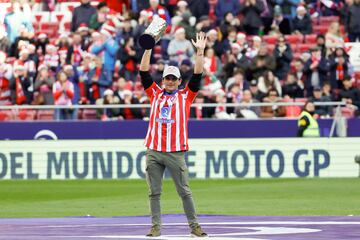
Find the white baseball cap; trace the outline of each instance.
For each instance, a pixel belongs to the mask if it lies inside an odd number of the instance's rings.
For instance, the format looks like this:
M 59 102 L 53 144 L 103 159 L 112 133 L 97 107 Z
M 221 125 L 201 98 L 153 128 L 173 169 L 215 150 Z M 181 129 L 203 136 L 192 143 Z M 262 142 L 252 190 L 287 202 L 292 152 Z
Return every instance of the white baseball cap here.
M 166 66 L 163 72 L 163 78 L 164 78 L 169 75 L 172 75 L 178 78 L 180 78 L 181 77 L 179 68 L 175 66 Z

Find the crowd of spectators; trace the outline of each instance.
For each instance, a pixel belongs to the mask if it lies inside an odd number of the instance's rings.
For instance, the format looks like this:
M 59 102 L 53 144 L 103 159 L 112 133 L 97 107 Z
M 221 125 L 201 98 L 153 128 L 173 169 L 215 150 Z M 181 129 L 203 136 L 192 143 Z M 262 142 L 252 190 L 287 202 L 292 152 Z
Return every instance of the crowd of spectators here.
M 165 34 L 153 51 L 152 62 L 152 77 L 160 85 L 164 65 L 175 65 L 180 68 L 184 87 L 192 75 L 194 50 L 190 41 L 199 30 L 207 33 L 208 40 L 205 52 L 204 72 L 201 91 L 195 103 L 218 103 L 217 107 L 197 107 L 191 109 L 191 118 L 215 118 L 222 119 L 247 118 L 296 117 L 301 111 L 296 107 L 226 107 L 224 103 L 243 103 L 305 101 L 310 100 L 324 102 L 344 100 L 357 116 L 360 105 L 360 92 L 354 77 L 354 71 L 344 43 L 360 41 L 360 0 L 311 1 L 293 0 L 220 0 L 151 0 L 121 1 L 117 4 L 101 2 L 94 6 L 87 0 L 81 0 L 81 4 L 72 11 L 71 29 L 57 32 L 55 38 L 35 27 L 30 3 L 26 1 L 13 1 L 0 25 L 0 105 L 64 105 L 69 106 L 79 104 L 147 104 L 148 100 L 141 86 L 138 75 L 138 66 L 142 52 L 137 41 L 154 17 L 164 18 L 168 25 Z M 103 120 L 145 118 L 148 110 L 136 108 L 112 108 L 97 111 L 96 117 Z M 314 26 L 323 16 L 334 16 L 335 21 L 331 22 L 324 34 L 314 32 Z M 78 117 L 78 111 L 71 109 L 56 110 L 55 119 L 74 119 Z M 335 113 L 331 106 L 318 106 L 315 113 L 327 118 Z M 44 9 L 53 9 L 49 1 L 43 1 Z M 312 36 L 311 44 L 305 41 Z

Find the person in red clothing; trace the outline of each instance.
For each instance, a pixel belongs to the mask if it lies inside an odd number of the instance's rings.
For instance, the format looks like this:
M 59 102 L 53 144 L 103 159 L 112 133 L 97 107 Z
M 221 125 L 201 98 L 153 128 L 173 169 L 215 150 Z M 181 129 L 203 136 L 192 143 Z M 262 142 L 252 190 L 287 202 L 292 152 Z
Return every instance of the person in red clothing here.
M 75 116 L 73 116 L 74 111 L 70 107 L 72 104 L 72 100 L 74 96 L 74 86 L 72 82 L 68 80 L 68 78 L 65 72 L 63 71 L 59 71 L 57 75 L 57 81 L 54 83 L 53 88 L 53 93 L 55 105 L 62 105 L 69 106 L 69 108 L 61 109 L 56 109 L 55 112 L 55 120 L 64 120 L 75 119 Z
M 145 50 L 141 60 L 140 69 L 141 82 L 150 100 L 151 106 L 149 126 L 145 142 L 147 148 L 146 155 L 146 177 L 149 188 L 150 209 L 152 218 L 152 226 L 147 236 L 154 237 L 161 235 L 161 222 L 160 199 L 163 175 L 166 167 L 170 171 L 178 193 L 182 200 L 185 213 L 191 230 L 191 234 L 198 237 L 203 237 L 207 236 L 198 223 L 191 191 L 188 182 L 188 172 L 184 158 L 185 152 L 189 150 L 188 141 L 188 120 L 190 113 L 190 107 L 199 91 L 204 62 L 204 51 L 206 44 L 206 38 L 205 33 L 201 32 L 196 35 L 196 41 L 192 40 L 193 45 L 197 48 L 195 62 L 194 73 L 187 86 L 183 89 L 178 88 L 181 82 L 181 77 L 179 68 L 175 66 L 168 66 L 164 69 L 162 82 L 163 88 L 160 88 L 153 80 L 149 72 L 150 66 L 150 62 L 151 50 Z

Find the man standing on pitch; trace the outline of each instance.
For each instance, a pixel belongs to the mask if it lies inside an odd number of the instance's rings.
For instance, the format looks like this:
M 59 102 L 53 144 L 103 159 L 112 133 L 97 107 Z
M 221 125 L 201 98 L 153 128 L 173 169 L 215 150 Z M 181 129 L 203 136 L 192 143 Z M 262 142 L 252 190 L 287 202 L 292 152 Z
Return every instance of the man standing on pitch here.
M 145 142 L 147 148 L 146 155 L 146 178 L 149 188 L 149 193 L 150 207 L 152 219 L 152 226 L 150 231 L 146 236 L 153 237 L 161 236 L 161 222 L 160 199 L 162 188 L 162 180 L 165 168 L 168 168 L 176 187 L 178 193 L 182 200 L 184 209 L 191 231 L 191 235 L 197 237 L 206 237 L 207 235 L 200 227 L 196 216 L 194 204 L 188 181 L 188 171 L 186 165 L 184 156 L 186 151 L 188 151 L 188 120 L 190 111 L 190 107 L 195 98 L 200 87 L 200 83 L 203 70 L 203 61 L 204 49 L 206 45 L 206 37 L 205 33 L 201 32 L 196 35 L 196 41 L 192 40 L 193 44 L 197 50 L 195 61 L 194 73 L 187 86 L 183 89 L 178 89 L 181 82 L 181 78 L 179 68 L 174 66 L 168 66 L 164 69 L 162 82 L 163 88 L 161 88 L 153 81 L 149 72 L 150 62 L 151 50 L 145 50 L 140 65 L 140 74 L 142 83 L 151 103 L 150 120 Z

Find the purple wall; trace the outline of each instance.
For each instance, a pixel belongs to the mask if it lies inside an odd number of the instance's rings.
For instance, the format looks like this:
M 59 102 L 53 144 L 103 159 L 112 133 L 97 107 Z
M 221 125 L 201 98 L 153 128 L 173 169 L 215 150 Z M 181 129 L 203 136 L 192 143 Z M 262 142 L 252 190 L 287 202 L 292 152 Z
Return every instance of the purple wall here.
M 87 122 L 83 121 L 70 122 L 0 122 L 0 140 L 8 139 L 13 140 L 33 140 L 36 134 L 43 133 L 39 138 L 51 139 L 55 135 L 59 139 L 144 139 L 147 129 L 148 122 L 140 120 L 134 120 L 132 121 L 121 121 L 111 122 L 91 121 Z M 271 137 L 295 137 L 297 130 L 297 120 L 231 120 L 227 121 L 209 120 L 198 121 L 194 120 L 189 122 L 189 138 L 240 138 Z M 348 123 L 348 136 L 354 137 L 360 135 L 360 119 L 351 119 Z M 332 120 L 329 119 L 319 120 L 322 136 L 328 136 L 330 131 Z

